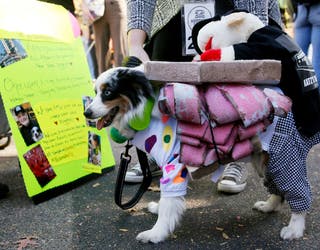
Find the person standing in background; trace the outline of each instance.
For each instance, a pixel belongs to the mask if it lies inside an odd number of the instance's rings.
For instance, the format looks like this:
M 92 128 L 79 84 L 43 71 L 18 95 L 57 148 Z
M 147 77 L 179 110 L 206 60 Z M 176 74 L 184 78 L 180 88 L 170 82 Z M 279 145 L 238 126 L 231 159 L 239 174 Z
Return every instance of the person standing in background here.
M 188 56 L 182 55 L 182 41 L 183 27 L 181 19 L 182 8 L 184 3 L 188 3 L 190 1 L 173 0 L 169 1 L 145 0 L 127 0 L 128 8 L 128 40 L 129 56 L 134 56 L 138 58 L 143 62 L 151 60 L 162 61 L 192 61 L 194 56 Z M 257 15 L 265 24 L 274 23 L 282 27 L 284 26 L 282 22 L 279 4 L 278 0 L 259 0 L 253 1 L 235 0 L 231 1 L 223 0 L 208 1 L 206 2 L 215 2 L 215 15 L 221 15 L 233 8 L 244 9 L 253 14 Z M 247 172 L 246 166 L 234 162 L 227 165 L 218 183 L 218 190 L 229 193 L 238 193 L 244 190 L 246 186 Z M 140 165 L 137 164 L 127 171 L 126 178 L 126 182 L 142 182 L 143 177 Z M 155 168 L 154 164 L 150 164 L 152 176 L 157 176 L 159 172 L 159 167 Z
M 96 17 L 93 16 L 88 9 L 88 5 L 96 0 L 82 0 L 82 9 L 85 20 L 86 19 L 90 22 L 92 22 L 93 31 L 94 35 L 96 56 L 98 67 L 98 73 L 100 74 L 109 68 L 113 66 L 121 66 L 123 59 L 127 54 L 127 36 L 126 31 L 127 13 L 127 9 L 125 0 L 106 0 L 102 1 L 100 0 L 98 4 L 102 4 L 101 8 L 105 8 L 102 16 Z M 113 58 L 114 63 L 110 62 Z M 112 59 L 111 53 L 113 53 L 113 57 Z M 113 49 L 113 52 L 110 50 Z
M 297 12 L 294 21 L 294 38 L 305 54 L 308 55 L 310 44 L 312 47 L 312 62 L 318 81 L 320 80 L 320 52 L 319 54 L 320 48 L 320 0 L 294 0 L 297 4 Z

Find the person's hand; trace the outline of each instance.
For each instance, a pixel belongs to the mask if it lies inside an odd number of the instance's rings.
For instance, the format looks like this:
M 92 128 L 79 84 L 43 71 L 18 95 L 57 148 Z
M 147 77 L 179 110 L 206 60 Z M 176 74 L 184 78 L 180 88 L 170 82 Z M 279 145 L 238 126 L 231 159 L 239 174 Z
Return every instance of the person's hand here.
M 143 62 L 150 61 L 150 59 L 143 47 L 147 36 L 145 32 L 142 30 L 137 29 L 133 29 L 128 32 L 128 40 L 129 56 L 134 56 L 138 58 Z
M 130 46 L 129 49 L 129 56 L 134 56 L 138 58 L 143 62 L 150 61 L 150 59 L 148 55 L 145 50 L 144 50 L 142 46 Z

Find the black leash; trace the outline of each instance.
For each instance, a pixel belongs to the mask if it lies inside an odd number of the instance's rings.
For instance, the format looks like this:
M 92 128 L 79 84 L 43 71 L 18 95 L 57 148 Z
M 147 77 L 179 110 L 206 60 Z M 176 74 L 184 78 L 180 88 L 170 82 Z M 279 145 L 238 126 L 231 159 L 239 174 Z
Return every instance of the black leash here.
M 120 159 L 120 164 L 117 177 L 115 188 L 115 192 L 114 196 L 115 202 L 119 207 L 125 210 L 131 208 L 137 204 L 143 195 L 150 185 L 152 180 L 152 177 L 146 153 L 136 148 L 137 153 L 142 172 L 143 172 L 143 180 L 138 190 L 131 200 L 125 203 L 122 203 L 122 194 L 125 181 L 125 177 L 127 170 L 129 164 L 131 160 L 131 155 L 129 154 L 129 150 L 132 146 L 128 140 L 125 148 L 125 152 L 121 154 Z

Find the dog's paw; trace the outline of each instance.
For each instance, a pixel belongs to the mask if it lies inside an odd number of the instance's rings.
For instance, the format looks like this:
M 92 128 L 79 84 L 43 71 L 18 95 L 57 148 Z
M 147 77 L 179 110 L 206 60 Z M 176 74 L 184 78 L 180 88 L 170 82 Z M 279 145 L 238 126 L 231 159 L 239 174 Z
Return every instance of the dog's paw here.
M 291 240 L 301 238 L 303 236 L 304 230 L 303 228 L 298 228 L 287 226 L 285 227 L 283 227 L 280 233 L 281 238 L 285 240 Z
M 154 201 L 148 203 L 148 211 L 153 214 L 158 214 L 158 212 L 159 204 L 156 202 L 152 202 Z
M 253 208 L 264 213 L 268 213 L 273 211 L 273 209 L 267 201 L 258 201 L 254 204 Z
M 253 209 L 255 209 L 264 213 L 267 213 L 280 210 L 282 203 L 282 198 L 279 196 L 275 195 L 271 195 L 267 201 L 258 201 L 254 204 Z
M 305 218 L 306 214 L 305 213 L 295 214 L 297 213 L 292 213 L 290 221 L 288 226 L 282 228 L 282 229 L 280 233 L 281 238 L 285 240 L 291 240 L 301 238 L 303 235 L 305 227 Z
M 153 229 L 149 230 L 139 233 L 136 238 L 139 241 L 145 243 L 151 242 L 154 243 L 158 243 L 164 241 L 167 237 L 167 236 L 160 233 L 156 230 Z

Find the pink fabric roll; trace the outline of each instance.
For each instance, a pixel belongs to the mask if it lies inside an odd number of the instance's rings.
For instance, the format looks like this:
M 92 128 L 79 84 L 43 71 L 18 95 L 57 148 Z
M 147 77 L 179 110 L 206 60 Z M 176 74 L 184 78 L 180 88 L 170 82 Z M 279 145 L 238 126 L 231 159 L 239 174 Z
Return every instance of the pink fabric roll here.
M 218 126 L 212 129 L 213 134 L 215 142 L 218 144 L 222 145 L 226 143 L 235 125 L 234 123 L 230 123 L 219 126 Z M 205 132 L 203 139 L 205 142 L 212 143 L 212 136 L 209 126 L 208 128 Z
M 253 151 L 253 147 L 251 141 L 247 139 L 248 140 L 241 141 L 236 143 L 233 148 L 232 150 L 232 154 L 231 155 L 232 159 L 237 160 L 238 160 L 245 157 L 250 155 Z
M 274 109 L 275 116 L 276 115 L 282 117 L 286 117 L 287 113 L 291 110 L 292 102 L 290 98 L 285 96 L 284 95 L 279 93 L 274 90 L 267 88 L 266 87 L 263 91 L 268 98 L 271 102 Z
M 181 135 L 189 136 L 194 137 L 200 139 L 202 139 L 204 136 L 208 127 L 208 122 L 206 122 L 202 124 L 198 124 L 190 123 L 182 121 L 178 121 L 177 133 Z
M 231 123 L 240 119 L 240 117 L 237 111 L 216 86 L 218 85 L 210 85 L 205 93 L 205 98 L 208 108 L 210 119 L 212 119 L 218 123 L 221 124 Z
M 201 145 L 201 141 L 198 139 L 193 137 L 181 135 L 178 137 L 180 138 L 180 142 L 183 144 L 188 144 L 192 146 L 199 147 Z
M 194 85 L 175 83 L 173 86 L 175 102 L 175 110 L 176 116 L 178 120 L 187 121 L 187 122 L 201 124 L 201 108 L 202 110 L 201 100 L 197 87 Z
M 204 165 L 204 160 L 206 156 L 207 148 L 208 147 L 204 144 L 203 143 L 200 147 L 196 147 L 186 144 L 181 144 L 180 155 L 180 161 L 185 164 L 191 166 L 199 167 Z
M 238 111 L 238 113 L 241 118 L 244 127 L 248 127 L 255 123 L 263 120 L 267 118 L 270 114 L 272 109 L 272 105 L 268 98 L 264 94 L 261 90 L 256 87 L 252 85 L 228 84 L 223 85 L 219 85 L 217 86 L 232 104 L 234 108 Z
M 243 140 L 250 138 L 256 135 L 261 132 L 265 131 L 266 127 L 265 123 L 263 122 L 259 122 L 257 123 L 252 125 L 246 128 L 240 125 L 239 124 L 238 131 L 238 136 L 240 141 Z

